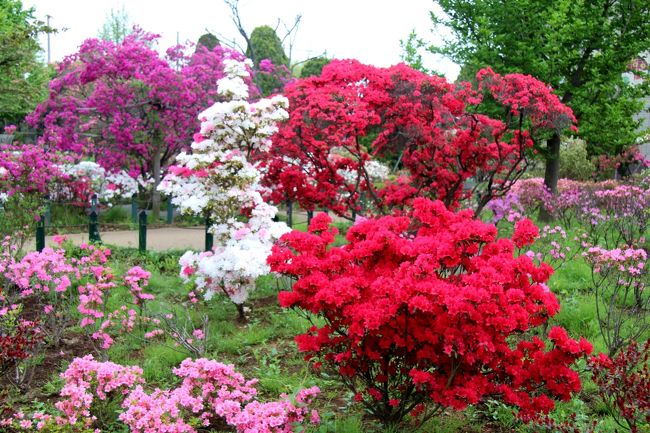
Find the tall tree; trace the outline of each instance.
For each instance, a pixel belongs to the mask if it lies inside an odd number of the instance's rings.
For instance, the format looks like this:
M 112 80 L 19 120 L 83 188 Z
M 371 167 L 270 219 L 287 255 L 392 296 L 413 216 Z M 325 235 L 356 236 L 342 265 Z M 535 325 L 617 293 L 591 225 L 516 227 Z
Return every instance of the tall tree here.
M 21 0 L 0 0 L 0 122 L 5 124 L 18 122 L 38 104 L 47 94 L 47 88 L 46 84 L 49 79 L 49 73 L 47 67 L 39 59 L 41 50 L 36 38 L 40 33 L 52 31 L 52 29 L 35 19 L 33 9 L 24 9 Z
M 216 46 L 220 45 L 219 39 L 212 33 L 208 32 L 200 36 L 197 42 L 196 47 L 197 52 L 201 47 L 205 47 L 209 50 L 213 50 Z
M 580 135 L 587 140 L 591 154 L 616 153 L 634 141 L 638 134 L 638 124 L 632 116 L 643 109 L 641 97 L 648 95 L 649 85 L 632 86 L 624 81 L 623 74 L 632 60 L 650 49 L 650 3 L 646 0 L 559 0 L 547 1 L 525 0 L 435 0 L 446 16 L 430 13 L 434 24 L 448 27 L 454 36 L 439 46 L 430 47 L 433 52 L 445 55 L 464 67 L 464 76 L 470 76 L 481 67 L 490 66 L 499 73 L 521 72 L 532 75 L 553 87 L 563 102 L 571 107 L 579 121 Z M 545 183 L 552 191 L 556 190 L 559 165 L 560 135 L 558 130 L 549 137 L 543 153 L 546 159 Z
M 269 26 L 266 25 L 257 27 L 251 32 L 250 39 L 246 52 L 246 56 L 252 60 L 257 67 L 262 59 L 268 59 L 275 65 L 283 65 L 288 66 L 289 59 L 285 53 L 280 39 L 274 29 Z
M 110 13 L 107 15 L 104 23 L 98 34 L 98 37 L 103 40 L 113 41 L 114 42 L 119 43 L 123 41 L 125 37 L 132 33 L 133 29 L 133 25 L 130 20 L 127 12 L 123 6 L 120 10 L 111 9 Z
M 324 56 L 318 56 L 310 59 L 306 61 L 300 70 L 300 78 L 306 78 L 312 76 L 319 76 L 326 65 L 330 63 L 331 59 Z
M 78 52 L 61 63 L 58 76 L 50 83 L 50 97 L 29 116 L 30 123 L 44 128 L 42 140 L 56 149 L 94 156 L 97 162 L 109 171 L 129 169 L 133 177 L 140 175 L 153 181 L 156 187 L 160 181 L 162 172 L 174 159 L 177 154 L 188 147 L 199 127 L 198 113 L 218 100 L 216 81 L 224 76 L 224 58 L 242 58 L 241 54 L 218 46 L 211 51 L 204 48 L 188 57 L 178 50 L 169 50 L 167 58 L 161 58 L 158 52 L 151 47 L 157 37 L 137 29 L 120 43 L 91 39 L 85 41 Z M 160 206 L 160 195 L 154 187 L 153 198 L 153 209 L 156 216 Z M 172 64 L 181 66 L 175 69 Z

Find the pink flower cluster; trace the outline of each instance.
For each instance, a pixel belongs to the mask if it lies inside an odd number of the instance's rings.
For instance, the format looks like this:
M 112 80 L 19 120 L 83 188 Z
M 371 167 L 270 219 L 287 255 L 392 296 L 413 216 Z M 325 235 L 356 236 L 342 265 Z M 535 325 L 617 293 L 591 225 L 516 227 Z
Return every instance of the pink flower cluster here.
M 254 386 L 256 379 L 246 381 L 242 375 L 234 370 L 233 366 L 202 358 L 196 360 L 186 359 L 173 371 L 183 381 L 178 387 L 171 390 L 156 390 L 150 394 L 146 393 L 141 386 L 136 387 L 122 404 L 126 411 L 120 415 L 120 420 L 126 423 L 133 433 L 176 432 L 196 432 L 199 425 L 193 425 L 191 420 L 198 419 L 198 424 L 207 427 L 211 425 L 219 418 L 236 428 L 237 432 L 246 433 L 269 433 L 292 432 L 293 424 L 303 422 L 308 414 L 307 407 L 319 392 L 317 387 L 302 390 L 297 394 L 295 405 L 284 396 L 281 401 L 264 403 L 254 400 L 257 392 Z M 318 414 L 313 412 L 311 418 L 311 422 L 318 422 Z
M 131 331 L 135 324 L 137 314 L 135 310 L 124 305 L 111 312 L 106 311 L 105 298 L 107 293 L 117 286 L 112 270 L 105 265 L 112 251 L 107 248 L 84 244 L 80 246 L 83 252 L 81 258 L 67 257 L 64 249 L 45 248 L 42 252 L 31 252 L 18 261 L 13 256 L 14 249 L 9 238 L 0 246 L 0 273 L 10 285 L 18 288 L 18 296 L 23 299 L 30 298 L 43 305 L 43 311 L 47 317 L 43 324 L 47 333 L 56 340 L 66 328 L 70 321 L 67 311 L 76 306 L 82 318 L 78 326 L 87 330 L 93 339 L 101 341 L 101 347 L 106 350 L 112 345 L 113 339 L 109 333 L 122 333 Z M 143 301 L 155 298 L 142 289 L 148 285 L 150 273 L 137 266 L 128 270 L 124 278 L 124 284 L 131 292 L 134 305 L 142 306 Z M 76 296 L 70 294 L 70 290 L 76 290 Z
M 61 377 L 65 380 L 65 384 L 60 394 L 64 399 L 56 403 L 55 407 L 62 412 L 62 416 L 57 417 L 57 423 L 61 425 L 66 424 L 74 425 L 81 420 L 88 428 L 95 419 L 91 412 L 91 407 L 95 399 L 106 400 L 110 394 L 119 394 L 126 395 L 131 388 L 140 383 L 144 383 L 142 368 L 135 366 L 124 366 L 110 362 L 100 362 L 94 359 L 92 355 L 87 355 L 82 358 L 75 358 Z
M 647 254 L 644 249 L 627 248 L 619 248 L 608 250 L 597 246 L 591 248 L 584 254 L 587 261 L 594 266 L 594 272 L 599 273 L 608 270 L 614 270 L 634 276 L 641 275 L 645 269 L 645 263 L 647 259 Z
M 129 269 L 124 279 L 126 285 L 129 289 L 133 299 L 133 303 L 136 305 L 140 305 L 144 301 L 149 300 L 153 300 L 155 297 L 151 294 L 143 292 L 143 287 L 148 286 L 151 273 L 138 266 L 136 266 Z
M 238 433 L 293 433 L 294 425 L 307 421 L 316 424 L 320 421 L 317 411 L 307 409 L 321 390 L 316 387 L 300 390 L 292 401 L 284 394 L 279 401 L 261 402 L 256 400 L 255 379 L 247 380 L 231 366 L 207 359 L 185 359 L 173 372 L 183 381 L 175 388 L 166 390 L 156 389 L 151 392 L 146 392 L 142 369 L 136 366 L 124 366 L 108 362 L 97 362 L 90 354 L 82 358 L 76 358 L 61 376 L 66 381 L 60 395 L 64 398 L 54 405 L 62 414 L 55 417 L 38 413 L 29 417 L 22 413 L 16 413 L 13 417 L 0 421 L 0 425 L 11 426 L 18 428 L 31 428 L 36 421 L 39 431 L 47 421 L 55 420 L 57 424 L 91 428 L 97 416 L 93 413 L 94 402 L 123 397 L 121 405 L 124 410 L 117 418 L 127 425 L 132 433 L 193 433 L 224 421 L 235 428 Z

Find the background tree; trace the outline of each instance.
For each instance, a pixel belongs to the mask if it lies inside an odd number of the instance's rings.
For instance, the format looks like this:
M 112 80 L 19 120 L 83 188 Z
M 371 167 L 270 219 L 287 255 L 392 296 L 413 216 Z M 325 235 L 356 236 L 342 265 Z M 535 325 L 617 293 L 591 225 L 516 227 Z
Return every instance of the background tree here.
M 312 76 L 318 76 L 321 74 L 322 70 L 331 60 L 324 56 L 320 56 L 308 60 L 304 63 L 300 70 L 300 77 L 304 78 Z
M 288 66 L 289 60 L 283 49 L 282 43 L 275 30 L 269 26 L 266 25 L 255 28 L 251 33 L 245 55 L 252 60 L 257 67 L 262 59 L 268 59 L 275 65 L 283 65 Z
M 213 50 L 216 46 L 220 45 L 219 39 L 212 33 L 208 32 L 200 36 L 197 42 L 196 47 L 197 52 L 200 48 L 202 46 L 209 50 Z
M 434 74 L 440 76 L 444 76 L 443 74 L 425 67 L 422 60 L 421 49 L 426 47 L 427 43 L 423 39 L 419 38 L 413 29 L 406 40 L 400 40 L 400 47 L 402 50 L 400 57 L 403 62 L 415 69 L 428 74 Z
M 282 43 L 275 30 L 269 26 L 264 25 L 255 28 L 251 33 L 245 55 L 253 61 L 255 70 L 261 72 L 255 75 L 255 81 L 262 95 L 266 96 L 272 93 L 281 91 L 283 87 L 283 83 L 291 77 L 291 73 L 288 68 L 289 64 L 289 59 L 285 53 Z
M 463 66 L 465 76 L 471 76 L 478 69 L 489 66 L 499 73 L 519 72 L 530 74 L 552 86 L 563 102 L 572 108 L 579 122 L 581 136 L 588 142 L 590 154 L 616 153 L 635 141 L 638 124 L 632 117 L 643 108 L 640 98 L 649 94 L 648 85 L 632 86 L 624 82 L 623 75 L 632 60 L 650 48 L 650 4 L 645 0 L 558 0 L 542 2 L 534 0 L 436 0 L 446 17 L 431 12 L 431 17 L 435 25 L 444 25 L 452 31 L 453 38 L 430 48 L 432 52 L 445 55 Z M 543 152 L 546 162 L 545 183 L 552 191 L 556 190 L 559 168 L 560 136 L 558 130 L 550 136 Z
M 125 37 L 132 33 L 133 29 L 133 25 L 130 20 L 127 12 L 123 5 L 120 10 L 116 11 L 112 8 L 110 12 L 106 17 L 105 21 L 97 36 L 101 39 L 119 43 L 123 41 Z
M 21 0 L 0 0 L 0 122 L 4 124 L 17 123 L 39 103 L 47 94 L 47 83 L 49 79 L 49 71 L 39 58 L 41 50 L 37 41 L 38 34 L 44 32 L 50 32 L 54 30 L 34 18 L 34 9 L 24 9 Z

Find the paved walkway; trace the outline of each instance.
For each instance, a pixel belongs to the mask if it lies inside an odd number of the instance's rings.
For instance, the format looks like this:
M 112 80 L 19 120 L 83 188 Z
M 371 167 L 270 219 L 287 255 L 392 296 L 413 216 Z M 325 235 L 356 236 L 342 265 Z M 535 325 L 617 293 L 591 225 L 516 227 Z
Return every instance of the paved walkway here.
M 147 229 L 147 250 L 162 251 L 170 249 L 188 250 L 189 249 L 199 251 L 203 250 L 205 240 L 204 227 L 188 228 L 168 227 L 170 228 Z M 99 233 L 104 244 L 110 245 L 138 248 L 138 230 L 131 231 L 107 231 Z M 79 244 L 84 242 L 88 242 L 88 233 L 67 234 L 66 236 L 75 244 Z M 25 246 L 25 250 L 30 251 L 35 249 L 35 239 L 30 239 Z M 45 245 L 50 246 L 54 245 L 53 236 L 46 236 Z

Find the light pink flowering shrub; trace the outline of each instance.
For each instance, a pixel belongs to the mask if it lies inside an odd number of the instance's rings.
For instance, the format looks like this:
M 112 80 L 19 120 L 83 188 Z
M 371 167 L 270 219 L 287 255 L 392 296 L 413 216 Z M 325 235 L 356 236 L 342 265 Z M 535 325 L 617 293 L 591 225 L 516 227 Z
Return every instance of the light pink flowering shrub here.
M 60 375 L 66 382 L 60 393 L 63 399 L 55 404 L 56 408 L 62 412 L 61 416 L 57 417 L 57 423 L 61 425 L 66 424 L 74 425 L 80 423 L 89 428 L 97 417 L 90 412 L 96 400 L 105 401 L 110 397 L 124 395 L 137 384 L 144 383 L 142 368 L 135 366 L 124 366 L 110 362 L 100 362 L 94 359 L 92 355 L 88 355 L 82 358 L 75 358 L 65 372 Z
M 609 356 L 613 356 L 619 350 L 633 341 L 638 341 L 650 327 L 648 316 L 650 309 L 650 294 L 648 290 L 647 254 L 645 250 L 628 247 L 608 250 L 600 247 L 592 247 L 584 254 L 587 262 L 592 268 L 593 291 L 596 298 L 597 315 L 600 329 L 608 349 Z
M 257 391 L 254 386 L 257 379 L 247 380 L 231 366 L 203 358 L 195 360 L 187 359 L 172 371 L 182 381 L 173 389 L 147 391 L 141 367 L 133 366 L 129 367 L 107 362 L 98 362 L 90 354 L 82 358 L 76 358 L 61 376 L 66 380 L 61 393 L 63 399 L 54 405 L 62 413 L 57 416 L 39 413 L 28 416 L 17 412 L 13 417 L 0 421 L 0 425 L 23 429 L 30 428 L 39 422 L 41 428 L 49 422 L 62 426 L 68 425 L 77 430 L 94 428 L 103 404 L 111 400 L 119 400 L 124 411 L 117 418 L 134 433 L 196 433 L 207 428 L 218 428 L 226 424 L 235 428 L 238 433 L 291 433 L 297 424 L 308 422 L 315 424 L 319 422 L 318 412 L 307 409 L 320 391 L 317 387 L 300 390 L 293 400 L 282 394 L 279 401 L 261 402 L 256 400 Z

